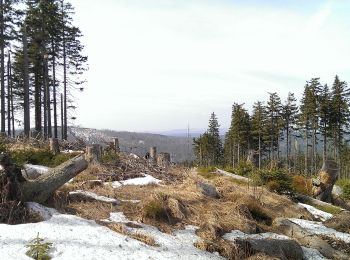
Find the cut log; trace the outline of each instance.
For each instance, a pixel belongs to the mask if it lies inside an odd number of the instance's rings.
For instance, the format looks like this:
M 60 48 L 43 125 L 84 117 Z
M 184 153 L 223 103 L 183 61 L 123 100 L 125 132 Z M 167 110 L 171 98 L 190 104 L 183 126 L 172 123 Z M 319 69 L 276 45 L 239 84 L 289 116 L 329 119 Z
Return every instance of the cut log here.
M 56 155 L 57 154 L 60 152 L 59 146 L 59 142 L 57 138 L 50 138 L 49 141 L 50 151 L 54 154 Z
M 62 186 L 71 179 L 87 168 L 88 163 L 83 156 L 78 156 L 66 162 L 65 162 L 57 167 L 52 169 L 46 174 L 41 176 L 35 180 L 23 182 L 19 183 L 19 187 L 21 191 L 21 201 L 27 202 L 28 201 L 43 203 L 51 196 L 52 196 L 55 191 Z

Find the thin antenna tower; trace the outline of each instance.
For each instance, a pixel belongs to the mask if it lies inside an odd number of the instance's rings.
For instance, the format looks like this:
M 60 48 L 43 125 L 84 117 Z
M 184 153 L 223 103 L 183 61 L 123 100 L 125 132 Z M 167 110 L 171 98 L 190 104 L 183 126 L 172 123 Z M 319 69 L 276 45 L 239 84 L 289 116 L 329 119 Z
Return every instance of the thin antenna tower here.
M 190 136 L 190 127 L 188 122 L 187 135 L 187 153 L 188 151 L 187 158 L 188 162 L 192 161 L 191 160 L 191 156 L 190 145 L 191 134 Z

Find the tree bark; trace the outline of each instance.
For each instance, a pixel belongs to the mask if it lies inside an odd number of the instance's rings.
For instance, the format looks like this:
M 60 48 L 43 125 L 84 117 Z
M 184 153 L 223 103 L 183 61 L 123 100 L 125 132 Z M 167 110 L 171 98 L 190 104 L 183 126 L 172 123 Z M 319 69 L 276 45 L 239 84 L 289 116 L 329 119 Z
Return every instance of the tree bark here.
M 71 179 L 87 168 L 88 162 L 84 158 L 84 156 L 78 156 L 66 162 L 51 170 L 46 174 L 41 176 L 37 179 L 33 181 L 27 181 L 19 184 L 20 188 L 22 192 L 21 200 L 24 202 L 31 201 L 40 203 L 44 203 L 56 190 L 62 186 Z
M 4 32 L 5 28 L 4 21 L 4 1 L 2 0 L 0 2 L 0 9 L 1 7 L 0 16 L 0 23 L 1 21 L 0 30 L 0 47 L 1 51 L 0 58 L 0 65 L 1 69 L 0 74 L 1 88 L 0 86 L 1 112 L 1 132 L 5 134 L 5 58 L 5 47 Z
M 26 137 L 29 137 L 30 131 L 30 118 L 29 89 L 29 63 L 28 58 L 27 35 L 25 25 L 23 28 L 23 43 L 24 69 L 24 132 Z

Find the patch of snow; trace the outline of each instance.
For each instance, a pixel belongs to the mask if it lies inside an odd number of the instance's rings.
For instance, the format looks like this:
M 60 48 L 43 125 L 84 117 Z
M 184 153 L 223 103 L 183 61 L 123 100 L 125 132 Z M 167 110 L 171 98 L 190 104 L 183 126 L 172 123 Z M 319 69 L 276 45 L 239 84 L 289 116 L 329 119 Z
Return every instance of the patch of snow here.
M 310 205 L 301 203 L 297 203 L 308 210 L 311 214 L 317 218 L 318 218 L 323 221 L 327 220 L 333 217 L 333 215 L 331 214 L 318 209 Z
M 222 237 L 225 239 L 230 241 L 234 241 L 237 239 L 272 239 L 285 240 L 289 240 L 291 239 L 287 236 L 274 233 L 266 232 L 268 233 L 250 234 L 246 234 L 238 230 L 234 230 L 229 233 L 227 233 Z
M 121 181 L 119 182 L 123 185 L 145 185 L 154 184 L 158 184 L 162 181 L 158 179 L 157 179 L 150 175 L 144 174 L 145 177 L 141 177 L 129 179 L 127 180 Z
M 326 260 L 328 259 L 324 257 L 318 250 L 310 248 L 302 247 L 303 253 L 304 255 L 304 259 L 307 260 Z
M 49 220 L 54 215 L 59 214 L 57 210 L 50 208 L 45 207 L 40 204 L 33 202 L 27 202 L 26 205 L 29 210 L 40 215 L 44 220 Z
M 130 155 L 128 156 L 135 158 L 135 159 L 139 159 L 139 156 L 135 155 L 137 154 L 130 153 Z
M 147 234 L 154 236 L 160 247 L 153 247 L 131 238 L 113 231 L 90 220 L 86 220 L 76 216 L 60 214 L 54 214 L 49 220 L 38 223 L 33 223 L 18 225 L 12 225 L 0 224 L 0 259 L 31 260 L 24 254 L 27 250 L 26 246 L 39 232 L 39 236 L 49 242 L 53 243 L 50 255 L 53 260 L 64 260 L 68 259 L 85 260 L 100 259 L 98 260 L 121 259 L 134 259 L 138 260 L 147 259 L 224 259 L 219 256 L 195 248 L 191 242 L 197 239 L 193 229 L 190 228 L 176 234 L 174 236 L 162 233 L 154 228 L 150 228 L 151 233 Z
M 110 203 L 119 204 L 119 200 L 98 195 L 92 192 L 80 190 L 75 191 L 69 192 L 69 195 L 76 195 L 81 196 L 92 199 L 98 201 Z
M 179 252 L 179 259 L 223 259 L 222 257 L 216 254 L 211 253 L 197 249 L 193 244 L 200 239 L 195 233 L 198 227 L 190 225 L 186 226 L 184 230 L 178 230 L 173 233 L 173 235 L 164 233 L 160 231 L 155 227 L 141 223 L 133 221 L 129 221 L 125 215 L 121 212 L 117 212 L 115 213 L 111 213 L 110 218 L 106 221 L 110 221 L 118 223 L 127 223 L 132 222 L 142 227 L 140 228 L 136 228 L 125 226 L 125 227 L 129 232 L 150 235 L 155 239 L 155 242 L 160 246 L 156 249 L 160 252 L 168 253 L 173 252 Z M 166 259 L 174 259 L 171 257 L 169 258 L 163 258 Z
M 44 166 L 40 165 L 26 164 L 25 163 L 24 168 L 25 170 L 30 169 L 36 170 L 40 175 L 47 173 L 50 169 L 49 167 Z
M 320 222 L 309 221 L 307 220 L 290 218 L 289 220 L 300 226 L 306 230 L 313 234 L 320 235 L 325 235 L 337 240 L 341 240 L 347 243 L 350 243 L 350 234 L 337 231 L 331 228 L 329 228 L 325 226 Z
M 140 200 L 130 200 L 120 199 L 120 201 L 125 202 L 134 203 L 135 204 L 140 202 Z
M 76 153 L 83 154 L 84 152 L 85 151 L 77 150 L 64 150 L 60 152 L 64 154 L 69 154 Z

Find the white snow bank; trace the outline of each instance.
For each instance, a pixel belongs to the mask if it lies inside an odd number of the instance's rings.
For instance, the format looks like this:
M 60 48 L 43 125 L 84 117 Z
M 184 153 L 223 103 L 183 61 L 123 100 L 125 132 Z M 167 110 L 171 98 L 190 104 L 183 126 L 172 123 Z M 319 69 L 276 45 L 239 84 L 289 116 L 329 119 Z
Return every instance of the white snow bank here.
M 134 178 L 122 181 L 119 182 L 123 185 L 145 185 L 154 184 L 158 184 L 162 181 L 158 179 L 157 179 L 150 175 L 146 174 L 144 174 L 144 177 L 142 177 Z
M 77 196 L 75 195 L 84 197 L 98 201 L 110 203 L 119 204 L 119 200 L 98 195 L 92 192 L 80 190 L 75 191 L 69 192 L 69 195 L 75 196 Z
M 179 230 L 174 232 L 173 235 L 167 234 L 160 231 L 155 227 L 141 223 L 130 221 L 127 218 L 122 212 L 118 212 L 114 213 L 110 213 L 110 217 L 107 221 L 119 223 L 126 223 L 131 222 L 136 224 L 142 228 L 136 228 L 125 226 L 125 227 L 129 232 L 149 235 L 154 238 L 159 247 L 155 249 L 161 253 L 166 253 L 171 255 L 167 256 L 164 255 L 164 259 L 223 259 L 223 258 L 214 253 L 214 254 L 204 251 L 197 249 L 193 244 L 200 239 L 195 233 L 198 227 L 187 225 L 184 230 Z M 154 257 L 156 258 L 151 259 L 158 259 L 158 257 Z M 177 256 L 175 258 L 174 252 Z
M 328 236 L 334 239 L 341 240 L 347 243 L 350 243 L 350 234 L 337 231 L 331 228 L 329 228 L 325 226 L 320 222 L 309 221 L 307 220 L 290 218 L 292 219 L 288 219 L 296 224 L 297 224 L 311 233 L 318 235 L 323 235 Z
M 301 206 L 305 208 L 313 215 L 317 218 L 318 218 L 323 221 L 327 220 L 333 217 L 333 215 L 331 214 L 318 209 L 310 205 L 301 203 L 297 203 Z
M 52 249 L 50 254 L 53 260 L 64 260 L 68 259 L 85 260 L 99 259 L 99 260 L 122 259 L 134 259 L 138 260 L 145 259 L 221 259 L 223 258 L 196 248 L 188 242 L 195 240 L 194 230 L 186 230 L 174 236 L 163 234 L 158 231 L 154 231 L 149 235 L 155 235 L 156 239 L 161 246 L 159 247 L 152 247 L 133 239 L 115 232 L 103 226 L 97 224 L 93 221 L 83 219 L 74 215 L 53 214 L 50 220 L 38 223 L 34 223 L 11 226 L 13 225 L 0 224 L 0 259 L 31 260 L 25 254 L 27 248 L 25 247 L 32 239 L 36 237 L 38 232 L 40 237 L 53 244 Z M 159 239 L 156 235 L 159 234 Z
M 107 182 L 104 183 L 104 185 L 110 185 L 114 188 L 118 188 L 124 185 L 135 185 L 144 186 L 152 184 L 157 184 L 161 183 L 161 180 L 157 179 L 150 175 L 144 174 L 143 173 L 144 177 L 141 177 L 129 179 L 121 181 Z

